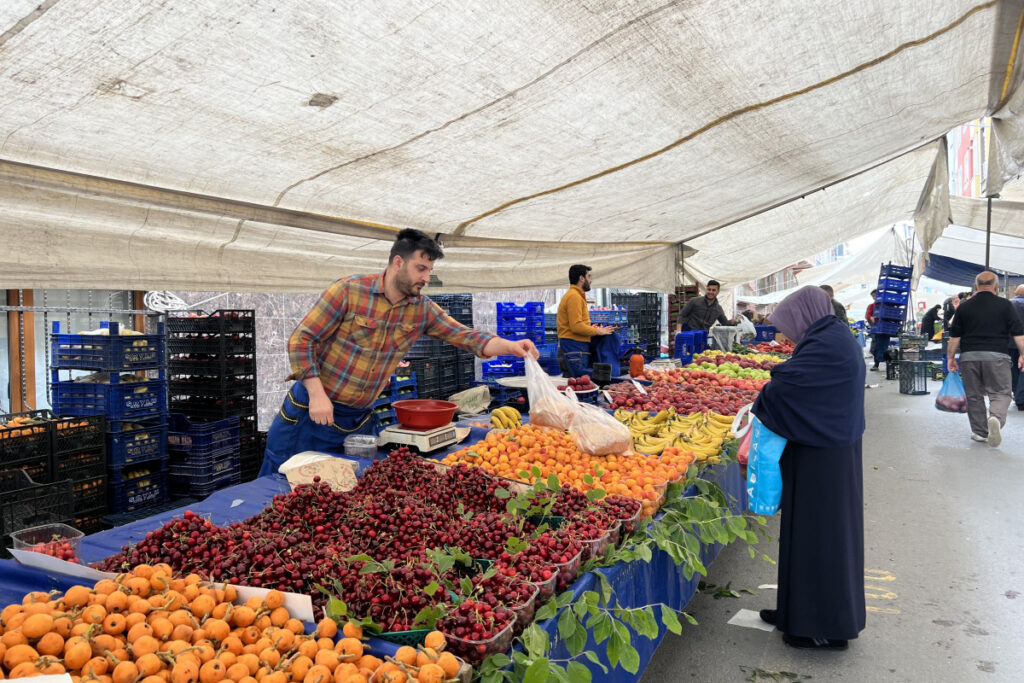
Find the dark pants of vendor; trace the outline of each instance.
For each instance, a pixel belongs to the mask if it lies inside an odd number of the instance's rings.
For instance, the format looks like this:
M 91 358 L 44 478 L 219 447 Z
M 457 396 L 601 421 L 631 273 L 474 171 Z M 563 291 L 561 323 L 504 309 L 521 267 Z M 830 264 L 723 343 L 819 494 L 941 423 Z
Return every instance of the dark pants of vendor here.
M 558 342 L 560 351 L 569 377 L 579 377 L 590 373 L 590 343 L 577 341 L 566 338 L 559 338 Z
M 372 410 L 354 409 L 334 403 L 334 425 L 320 425 L 311 421 L 308 410 L 309 400 L 307 390 L 301 382 L 295 382 L 286 396 L 268 432 L 266 449 L 259 475 L 277 473 L 279 466 L 293 455 L 306 451 L 313 451 L 337 454 L 344 454 L 344 439 L 351 434 L 373 434 Z

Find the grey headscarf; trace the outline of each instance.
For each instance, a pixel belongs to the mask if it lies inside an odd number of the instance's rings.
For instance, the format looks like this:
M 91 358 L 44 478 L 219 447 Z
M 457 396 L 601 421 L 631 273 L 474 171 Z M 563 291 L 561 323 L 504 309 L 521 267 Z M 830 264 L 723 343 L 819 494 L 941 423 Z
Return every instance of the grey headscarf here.
M 784 299 L 770 316 L 772 325 L 796 343 L 800 343 L 808 328 L 822 318 L 834 314 L 834 308 L 828 294 L 818 287 L 809 285 L 792 293 Z

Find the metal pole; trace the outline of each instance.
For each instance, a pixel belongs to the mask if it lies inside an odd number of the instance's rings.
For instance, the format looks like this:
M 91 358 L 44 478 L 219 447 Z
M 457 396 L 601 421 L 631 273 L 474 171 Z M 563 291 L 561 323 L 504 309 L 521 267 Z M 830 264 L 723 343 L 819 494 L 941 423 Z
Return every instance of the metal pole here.
M 990 256 L 991 228 L 992 202 L 993 198 L 999 198 L 999 194 L 996 194 L 987 196 L 987 209 L 986 232 L 985 261 L 985 271 L 989 270 Z

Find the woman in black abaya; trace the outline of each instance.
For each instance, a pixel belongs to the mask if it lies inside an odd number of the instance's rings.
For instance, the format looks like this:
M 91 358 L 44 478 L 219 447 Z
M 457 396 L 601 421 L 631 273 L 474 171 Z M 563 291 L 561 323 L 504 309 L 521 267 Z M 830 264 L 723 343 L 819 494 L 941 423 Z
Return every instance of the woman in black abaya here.
M 843 649 L 865 626 L 862 465 L 861 440 L 865 428 L 864 407 L 865 366 L 860 348 L 845 324 L 836 319 L 829 296 L 819 288 L 807 286 L 788 296 L 771 316 L 772 324 L 796 345 L 791 359 L 776 366 L 752 410 L 771 431 L 789 440 L 780 460 L 782 488 L 777 610 L 761 610 L 761 618 L 779 627 L 787 644 L 798 648 Z

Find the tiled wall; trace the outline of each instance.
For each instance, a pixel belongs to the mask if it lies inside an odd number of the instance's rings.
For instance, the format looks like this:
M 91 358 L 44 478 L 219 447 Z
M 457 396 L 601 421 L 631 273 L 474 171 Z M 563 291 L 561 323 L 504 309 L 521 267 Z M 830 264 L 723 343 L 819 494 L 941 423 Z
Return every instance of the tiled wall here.
M 318 299 L 318 294 L 291 295 L 202 292 L 173 292 L 191 307 L 210 313 L 219 309 L 254 309 L 256 318 L 259 429 L 266 432 L 291 383 L 283 381 L 290 372 L 286 349 L 287 341 L 293 330 Z M 474 326 L 485 331 L 496 332 L 496 302 L 512 302 L 520 305 L 532 301 L 545 301 L 547 311 L 557 307 L 559 291 L 546 289 L 509 292 L 490 292 L 474 294 Z

